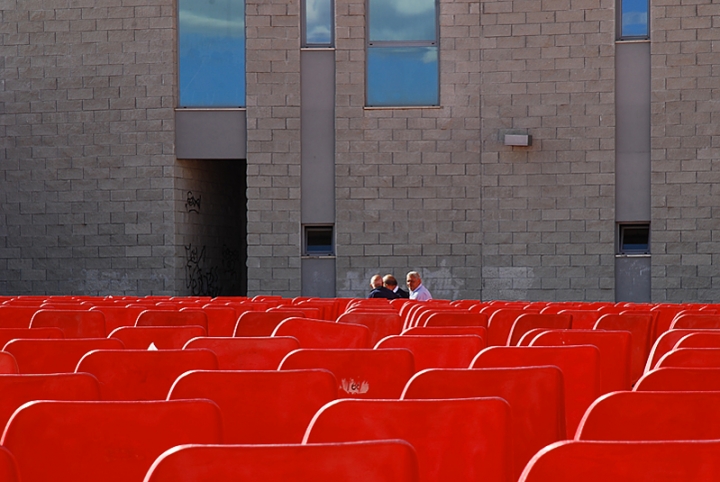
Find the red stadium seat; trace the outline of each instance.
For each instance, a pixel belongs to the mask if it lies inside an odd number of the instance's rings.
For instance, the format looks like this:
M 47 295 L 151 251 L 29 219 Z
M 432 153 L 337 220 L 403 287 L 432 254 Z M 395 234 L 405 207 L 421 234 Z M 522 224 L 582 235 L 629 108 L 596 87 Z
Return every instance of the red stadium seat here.
M 647 442 L 605 441 L 563 441 L 550 445 L 539 452 L 530 462 L 518 482 L 588 482 L 691 481 L 703 481 L 720 480 L 720 441 Z
M 103 313 L 105 317 L 106 332 L 110 333 L 117 328 L 124 326 L 134 326 L 138 316 L 141 312 L 145 310 L 145 307 L 133 307 L 122 305 L 103 305 L 101 306 L 93 306 L 89 311 L 99 311 Z
M 337 323 L 356 323 L 366 326 L 370 331 L 370 346 L 374 346 L 378 341 L 387 336 L 400 334 L 403 326 L 403 320 L 396 311 L 381 313 L 353 312 L 344 313 L 337 318 Z
M 624 312 L 622 313 L 612 313 L 601 316 L 596 323 L 594 329 L 599 330 L 620 330 L 632 332 L 631 358 L 630 375 L 632 384 L 639 379 L 643 372 L 653 344 L 653 339 L 655 314 L 643 312 Z
M 469 368 L 492 368 L 553 365 L 558 367 L 563 372 L 564 382 L 566 425 L 568 437 L 572 437 L 586 409 L 600 394 L 601 387 L 600 352 L 595 346 L 583 345 L 582 346 L 540 347 L 490 347 L 479 353 Z
M 64 338 L 64 334 L 62 330 L 56 327 L 48 327 L 46 328 L 0 328 L 0 348 L 4 347 L 8 342 L 14 339 L 57 339 Z
M 487 346 L 506 346 L 509 337 L 514 323 L 518 316 L 529 313 L 538 313 L 540 309 L 527 309 L 514 307 L 510 308 L 503 307 L 496 309 L 489 315 L 488 322 L 488 335 Z
M 190 311 L 172 311 L 150 310 L 145 310 L 138 315 L 135 326 L 139 327 L 160 326 L 169 326 L 173 327 L 182 326 L 201 326 L 207 334 L 208 324 L 208 317 L 202 310 Z
M 432 314 L 428 317 L 423 326 L 431 327 L 436 326 L 473 326 L 488 328 L 488 316 L 483 313 L 475 313 L 460 311 L 440 311 Z
M 366 440 L 401 439 L 410 443 L 417 450 L 420 482 L 442 481 L 463 482 L 509 482 L 512 478 L 510 411 L 508 403 L 499 398 L 471 398 L 467 399 L 424 400 L 368 400 L 344 399 L 329 403 L 318 412 L 308 428 L 303 443 L 348 442 Z
M 467 368 L 472 360 L 485 346 L 485 342 L 481 337 L 474 335 L 396 335 L 387 337 L 377 344 L 375 348 L 406 348 L 413 353 L 416 372 L 428 368 Z
M 115 338 L 67 338 L 65 339 L 16 339 L 7 343 L 4 350 L 12 354 L 16 359 L 19 373 L 26 374 L 72 373 L 83 356 L 90 351 L 100 349 L 124 349 L 123 342 Z
M 717 409 L 720 404 L 720 392 L 677 392 L 624 391 L 611 393 L 598 398 L 587 410 L 578 428 L 575 440 L 623 440 L 627 441 L 696 440 L 720 439 L 720 413 Z
M 281 443 L 300 443 L 307 427 L 316 412 L 325 404 L 337 397 L 337 383 L 333 375 L 325 370 L 257 371 L 189 371 L 178 378 L 167 395 L 168 400 L 194 398 L 207 398 L 217 403 L 223 414 L 224 443 L 249 443 L 258 444 Z
M 653 370 L 645 374 L 636 384 L 632 389 L 636 391 L 720 391 L 720 368 L 683 368 L 667 367 Z
M 358 398 L 393 399 L 399 398 L 407 382 L 415 372 L 413 356 L 408 349 L 299 349 L 288 354 L 278 368 L 282 370 L 323 368 L 334 374 L 338 384 L 338 397 Z
M 147 349 L 153 346 L 158 349 L 180 349 L 190 340 L 197 337 L 206 337 L 206 332 L 203 327 L 196 325 L 191 325 L 187 326 L 144 326 L 120 327 L 111 332 L 109 336 L 122 340 L 126 348 L 131 349 Z
M 680 348 L 671 351 L 664 355 L 657 363 L 656 368 L 669 367 L 702 368 L 720 368 L 720 349 L 716 348 Z
M 526 313 L 517 317 L 512 327 L 506 343 L 507 346 L 516 346 L 524 334 L 531 330 L 540 328 L 553 329 L 571 329 L 572 315 L 564 314 L 554 314 Z
M 48 327 L 57 327 L 62 330 L 66 338 L 101 338 L 106 336 L 105 319 L 104 315 L 100 311 L 95 311 L 64 309 L 41 309 L 32 316 L 29 327 L 31 328 Z
M 4 351 L 0 351 L 0 374 L 15 374 L 19 373 L 19 368 L 17 364 L 17 361 L 13 354 Z
M 16 461 L 14 455 L 5 448 L 0 446 L 0 479 L 4 482 L 20 482 Z
M 275 329 L 272 336 L 292 336 L 299 340 L 301 348 L 371 348 L 370 342 L 371 334 L 369 329 L 364 325 L 352 323 L 340 323 L 314 319 L 297 317 L 293 317 L 283 320 Z
M 214 352 L 218 360 L 218 368 L 222 370 L 273 370 L 277 369 L 284 357 L 290 352 L 299 348 L 299 342 L 294 337 L 200 337 L 189 340 L 182 349 L 206 348 Z
M 561 371 L 555 366 L 537 367 L 482 369 L 428 369 L 417 374 L 408 382 L 401 399 L 434 399 L 488 397 L 501 397 L 510 404 L 515 470 L 512 481 L 516 479 L 532 456 L 544 446 L 566 438 L 563 379 Z
M 284 320 L 291 317 L 305 317 L 303 311 L 272 311 L 266 312 L 250 311 L 241 314 L 238 319 L 233 336 L 240 337 L 265 336 L 271 336 L 277 326 Z
M 8 305 L 0 305 L 0 327 L 5 328 L 29 328 L 32 317 L 40 309 L 39 305 L 28 306 Z
M 217 370 L 217 358 L 211 351 L 206 349 L 149 351 L 150 350 L 127 350 L 96 350 L 85 355 L 78 364 L 76 371 L 90 373 L 99 380 L 102 400 L 117 401 L 164 400 L 176 378 L 187 371 L 194 370 Z
M 304 445 L 296 444 L 274 445 L 189 445 L 179 446 L 164 453 L 155 462 L 145 478 L 145 482 L 196 482 L 202 480 L 217 482 L 261 481 L 329 482 L 418 482 L 417 458 L 414 449 L 406 442 L 398 440 L 334 444 L 318 444 Z
M 188 443 L 205 444 L 222 443 L 221 415 L 217 406 L 208 400 L 183 400 L 179 401 L 143 402 L 50 401 L 36 401 L 25 405 L 14 414 L 7 426 L 0 443 L 15 456 L 23 482 L 76 481 L 129 482 L 142 480 L 156 458 L 172 447 Z

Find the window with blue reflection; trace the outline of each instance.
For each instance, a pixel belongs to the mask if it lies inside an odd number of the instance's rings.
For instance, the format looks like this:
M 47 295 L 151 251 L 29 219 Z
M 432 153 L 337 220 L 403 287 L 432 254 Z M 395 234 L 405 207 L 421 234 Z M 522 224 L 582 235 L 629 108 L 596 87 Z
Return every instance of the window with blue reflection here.
M 620 10 L 621 14 L 621 31 L 620 38 L 649 38 L 649 0 L 621 0 L 621 6 Z
M 245 106 L 245 9 L 244 0 L 178 0 L 179 102 L 179 107 L 206 107 L 213 108 Z
M 329 47 L 333 46 L 334 39 L 333 32 L 333 4 L 332 0 L 305 0 L 303 4 L 304 28 L 304 33 L 303 46 L 314 46 Z
M 437 4 L 436 0 L 368 0 L 368 6 L 366 84 L 366 105 L 374 107 L 431 106 L 439 105 L 439 80 Z

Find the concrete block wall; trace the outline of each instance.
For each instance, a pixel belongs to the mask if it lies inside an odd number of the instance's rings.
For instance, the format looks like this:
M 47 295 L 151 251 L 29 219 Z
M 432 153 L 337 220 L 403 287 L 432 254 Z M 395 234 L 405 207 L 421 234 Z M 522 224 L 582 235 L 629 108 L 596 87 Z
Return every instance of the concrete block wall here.
M 717 268 L 720 263 L 720 93 L 718 86 L 720 54 L 720 4 L 712 0 L 698 0 L 690 3 L 677 0 L 667 0 L 658 3 L 651 2 L 652 121 L 651 135 L 652 175 L 652 212 L 651 235 L 652 267 L 652 301 L 682 302 L 686 301 L 715 302 L 720 298 L 720 273 Z
M 300 225 L 300 29 L 299 3 L 282 0 L 247 0 L 246 7 L 247 126 L 248 228 L 248 294 L 276 294 L 286 296 L 298 296 L 301 290 L 300 253 L 301 248 Z
M 174 4 L 173 0 L 146 0 L 123 4 L 98 0 L 63 1 L 55 0 L 0 0 L 0 217 L 0 292 L 14 294 L 175 294 L 175 271 L 173 116 L 175 76 Z
M 482 142 L 482 270 L 484 299 L 574 300 L 613 300 L 614 220 L 614 0 L 550 0 L 539 2 L 520 0 L 481 0 L 482 42 L 481 56 Z M 504 146 L 502 134 L 508 131 L 533 135 L 532 147 Z
M 336 194 L 337 296 L 366 296 L 370 275 L 393 273 L 403 285 L 407 271 L 416 270 L 436 298 L 455 299 L 461 298 L 478 299 L 482 296 L 481 277 L 480 86 L 480 14 L 478 1 L 440 1 L 440 108 L 364 109 L 365 5 L 364 0 L 336 0 L 336 92 Z

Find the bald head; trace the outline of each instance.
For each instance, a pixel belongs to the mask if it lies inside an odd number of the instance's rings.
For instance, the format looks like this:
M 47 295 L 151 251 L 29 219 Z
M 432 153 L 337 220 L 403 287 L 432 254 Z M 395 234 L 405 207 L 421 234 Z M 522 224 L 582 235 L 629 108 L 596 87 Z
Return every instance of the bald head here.
M 373 289 L 378 288 L 383 286 L 383 280 L 382 276 L 375 274 L 371 279 L 370 284 Z

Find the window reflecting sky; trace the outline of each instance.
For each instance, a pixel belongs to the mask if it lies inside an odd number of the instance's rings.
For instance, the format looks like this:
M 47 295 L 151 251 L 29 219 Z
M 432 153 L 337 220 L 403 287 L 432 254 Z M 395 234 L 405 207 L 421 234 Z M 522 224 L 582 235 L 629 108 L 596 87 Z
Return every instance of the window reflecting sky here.
M 648 19 L 649 15 L 648 8 L 648 0 L 622 0 L 622 31 L 621 36 L 626 37 L 645 37 L 649 35 L 648 24 Z
M 408 41 L 413 40 L 436 41 L 436 33 L 435 0 L 369 0 L 370 41 Z
M 305 0 L 306 44 L 332 45 L 332 0 Z
M 368 68 L 367 91 L 367 106 L 410 106 L 439 105 L 438 64 L 438 47 L 422 47 L 374 48 L 370 47 L 367 52 Z
M 179 106 L 184 107 L 236 107 L 245 105 L 245 45 L 244 0 L 178 0 L 179 20 L 179 87 L 180 95 Z

